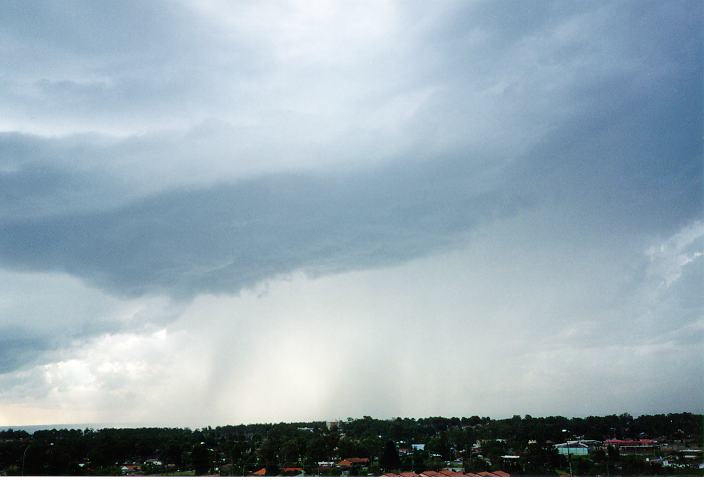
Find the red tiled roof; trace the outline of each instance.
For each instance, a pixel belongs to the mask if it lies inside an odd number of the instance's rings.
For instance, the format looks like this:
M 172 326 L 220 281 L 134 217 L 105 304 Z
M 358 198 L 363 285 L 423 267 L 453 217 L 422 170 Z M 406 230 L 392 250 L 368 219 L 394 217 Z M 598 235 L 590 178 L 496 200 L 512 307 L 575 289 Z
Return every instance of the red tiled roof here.
M 438 471 L 428 470 L 418 474 L 412 472 L 386 473 L 381 476 L 388 477 L 462 477 L 510 477 L 509 473 L 502 471 L 486 472 L 486 471 L 477 473 L 467 472 L 463 473 L 449 470 L 444 470 Z
M 262 468 L 252 473 L 252 475 L 261 476 L 267 475 L 266 474 L 266 468 Z
M 369 459 L 365 457 L 360 457 L 362 458 L 356 457 L 353 457 L 345 459 L 354 464 L 355 463 L 369 463 Z
M 281 471 L 286 472 L 303 471 L 303 468 L 299 467 L 285 467 L 281 469 Z
M 657 441 L 650 439 L 643 439 L 637 440 L 627 439 L 623 440 L 619 439 L 610 439 L 603 442 L 608 445 L 629 446 L 649 446 L 657 444 Z
M 351 457 L 352 458 L 348 458 L 344 459 L 337 463 L 337 466 L 342 467 L 351 467 L 357 464 L 365 464 L 369 463 L 369 459 L 365 458 Z

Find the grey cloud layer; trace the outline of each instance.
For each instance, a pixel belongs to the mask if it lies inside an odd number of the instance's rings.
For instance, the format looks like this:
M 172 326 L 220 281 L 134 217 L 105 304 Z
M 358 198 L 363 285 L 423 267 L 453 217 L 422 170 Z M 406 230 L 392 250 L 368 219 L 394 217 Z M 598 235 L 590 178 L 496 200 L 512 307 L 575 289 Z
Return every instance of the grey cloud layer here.
M 290 5 L 264 6 L 259 10 L 240 5 L 211 18 L 200 14 L 194 4 L 124 2 L 108 6 L 79 2 L 7 3 L 2 38 L 8 48 L 0 50 L 6 69 L 0 79 L 4 84 L 0 105 L 10 119 L 28 129 L 74 128 L 135 132 L 217 118 L 243 125 L 269 127 L 261 147 L 274 143 L 296 151 L 304 144 L 336 143 L 338 148 L 318 156 L 320 161 L 331 154 L 344 157 L 344 146 L 367 156 L 392 144 L 411 143 L 415 149 L 439 143 L 442 147 L 485 146 L 529 142 L 573 110 L 608 104 L 612 97 L 593 100 L 594 95 L 607 93 L 614 78 L 631 84 L 620 93 L 642 97 L 651 93 L 647 87 L 697 72 L 701 50 L 696 11 L 701 7 L 696 2 L 600 4 L 589 8 L 575 2 L 547 2 L 520 8 L 510 2 L 451 2 L 391 4 L 391 14 L 371 5 L 367 15 L 345 11 L 330 20 L 344 24 L 344 30 L 299 19 L 306 16 Z M 380 16 L 378 31 L 362 28 Z M 345 143 L 344 135 L 354 135 L 354 143 Z M 317 155 L 315 148 L 302 155 Z M 232 16 L 232 22 L 218 22 Z
M 5 223 L 2 229 L 7 233 L 0 240 L 0 256 L 4 265 L 21 269 L 65 271 L 126 293 L 142 294 L 153 290 L 177 294 L 192 294 L 200 291 L 233 292 L 269 277 L 299 268 L 321 272 L 391 263 L 421 255 L 456 242 L 457 235 L 468 231 L 472 226 L 516 209 L 520 200 L 511 195 L 484 191 L 458 161 L 452 170 L 448 164 L 441 170 L 434 164 L 390 167 L 371 173 L 325 177 L 285 175 L 271 176 L 195 190 L 180 190 L 155 195 L 118 209 L 93 213 Z
M 687 94 L 673 100 L 668 94 L 653 95 L 645 105 L 632 96 L 566 122 L 527 153 L 508 162 L 485 158 L 486 154 L 468 152 L 455 158 L 404 158 L 386 165 L 338 172 L 259 174 L 241 180 L 166 189 L 156 177 L 157 192 L 146 194 L 154 171 L 141 182 L 113 177 L 101 159 L 148 158 L 158 153 L 178 155 L 178 147 L 155 148 L 155 141 L 142 139 L 103 146 L 98 141 L 46 140 L 35 137 L 7 135 L 0 139 L 10 169 L 0 174 L 3 201 L 0 257 L 4 266 L 18 269 L 64 271 L 122 293 L 139 294 L 158 292 L 186 296 L 202 292 L 233 292 L 267 278 L 301 268 L 313 272 L 333 271 L 394 263 L 455 245 L 473 228 L 493 219 L 544 203 L 568 205 L 576 221 L 600 229 L 610 229 L 612 235 L 653 235 L 670 233 L 701 214 L 701 143 L 698 137 L 701 101 L 697 101 L 697 82 L 685 77 L 678 86 Z
M 298 270 L 313 275 L 395 265 L 462 246 L 499 222 L 529 218 L 540 226 L 528 234 L 519 229 L 491 237 L 502 245 L 486 255 L 525 258 L 542 253 L 550 264 L 539 276 L 521 275 L 478 255 L 471 260 L 499 285 L 510 282 L 517 298 L 523 291 L 518 278 L 535 285 L 535 295 L 565 311 L 535 324 L 537 337 L 556 333 L 555 344 L 592 348 L 602 342 L 601 331 L 614 325 L 613 348 L 628 344 L 633 325 L 640 345 L 701 343 L 701 238 L 676 254 L 693 258 L 668 288 L 657 287 L 677 262 L 663 253 L 652 254 L 666 272 L 649 272 L 642 250 L 702 218 L 702 90 L 704 47 L 701 2 L 402 2 L 373 2 L 360 8 L 342 1 L 311 10 L 307 2 L 264 4 L 256 8 L 214 0 L 210 2 L 4 2 L 0 19 L 0 178 L 0 278 L 18 285 L 0 290 L 0 373 L 47 360 L 46 351 L 70 356 L 75 344 L 107 332 L 136 331 L 177 315 L 162 304 L 135 314 L 138 305 L 159 295 L 188 302 L 211 293 L 232 293 Z M 599 263 L 620 255 L 628 259 L 614 264 L 634 271 L 606 305 L 597 284 L 607 277 L 572 259 L 582 248 Z M 580 292 L 550 283 L 570 269 Z M 562 318 L 575 319 L 579 339 L 563 332 Z M 483 314 L 503 309 L 502 299 Z

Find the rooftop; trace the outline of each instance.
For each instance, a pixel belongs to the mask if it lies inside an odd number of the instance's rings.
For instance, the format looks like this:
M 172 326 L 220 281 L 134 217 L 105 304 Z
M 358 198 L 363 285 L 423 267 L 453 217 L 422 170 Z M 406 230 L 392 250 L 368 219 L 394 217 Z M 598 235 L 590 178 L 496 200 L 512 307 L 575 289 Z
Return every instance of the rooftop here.
M 414 472 L 388 473 L 383 474 L 384 477 L 476 477 L 480 476 L 485 477 L 510 477 L 509 473 L 499 470 L 491 472 L 486 472 L 486 471 L 474 473 L 468 472 L 459 472 L 448 470 L 442 470 L 438 471 L 428 470 L 418 474 Z

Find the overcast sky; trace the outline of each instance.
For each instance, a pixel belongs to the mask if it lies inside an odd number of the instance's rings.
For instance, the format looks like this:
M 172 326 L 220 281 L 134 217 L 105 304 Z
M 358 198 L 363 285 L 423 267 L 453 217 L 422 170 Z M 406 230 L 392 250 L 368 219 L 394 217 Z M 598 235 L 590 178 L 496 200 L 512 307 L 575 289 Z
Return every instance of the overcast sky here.
M 246 422 L 376 417 L 633 414 L 702 411 L 704 396 L 703 30 L 703 4 L 699 1 L 297 1 L 285 2 L 7 1 L 0 4 L 0 425 L 103 422 L 197 426 Z

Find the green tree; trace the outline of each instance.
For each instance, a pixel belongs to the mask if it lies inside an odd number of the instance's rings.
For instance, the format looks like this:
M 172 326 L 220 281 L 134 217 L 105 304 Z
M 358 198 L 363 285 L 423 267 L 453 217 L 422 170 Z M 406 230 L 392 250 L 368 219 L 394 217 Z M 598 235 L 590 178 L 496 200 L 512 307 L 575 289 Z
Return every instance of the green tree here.
M 210 452 L 203 441 L 194 447 L 191 453 L 191 462 L 195 471 L 195 475 L 202 475 L 207 474 L 210 470 L 211 465 L 211 461 Z
M 392 440 L 387 441 L 382 455 L 380 460 L 382 469 L 386 471 L 398 470 L 401 464 L 396 446 Z

